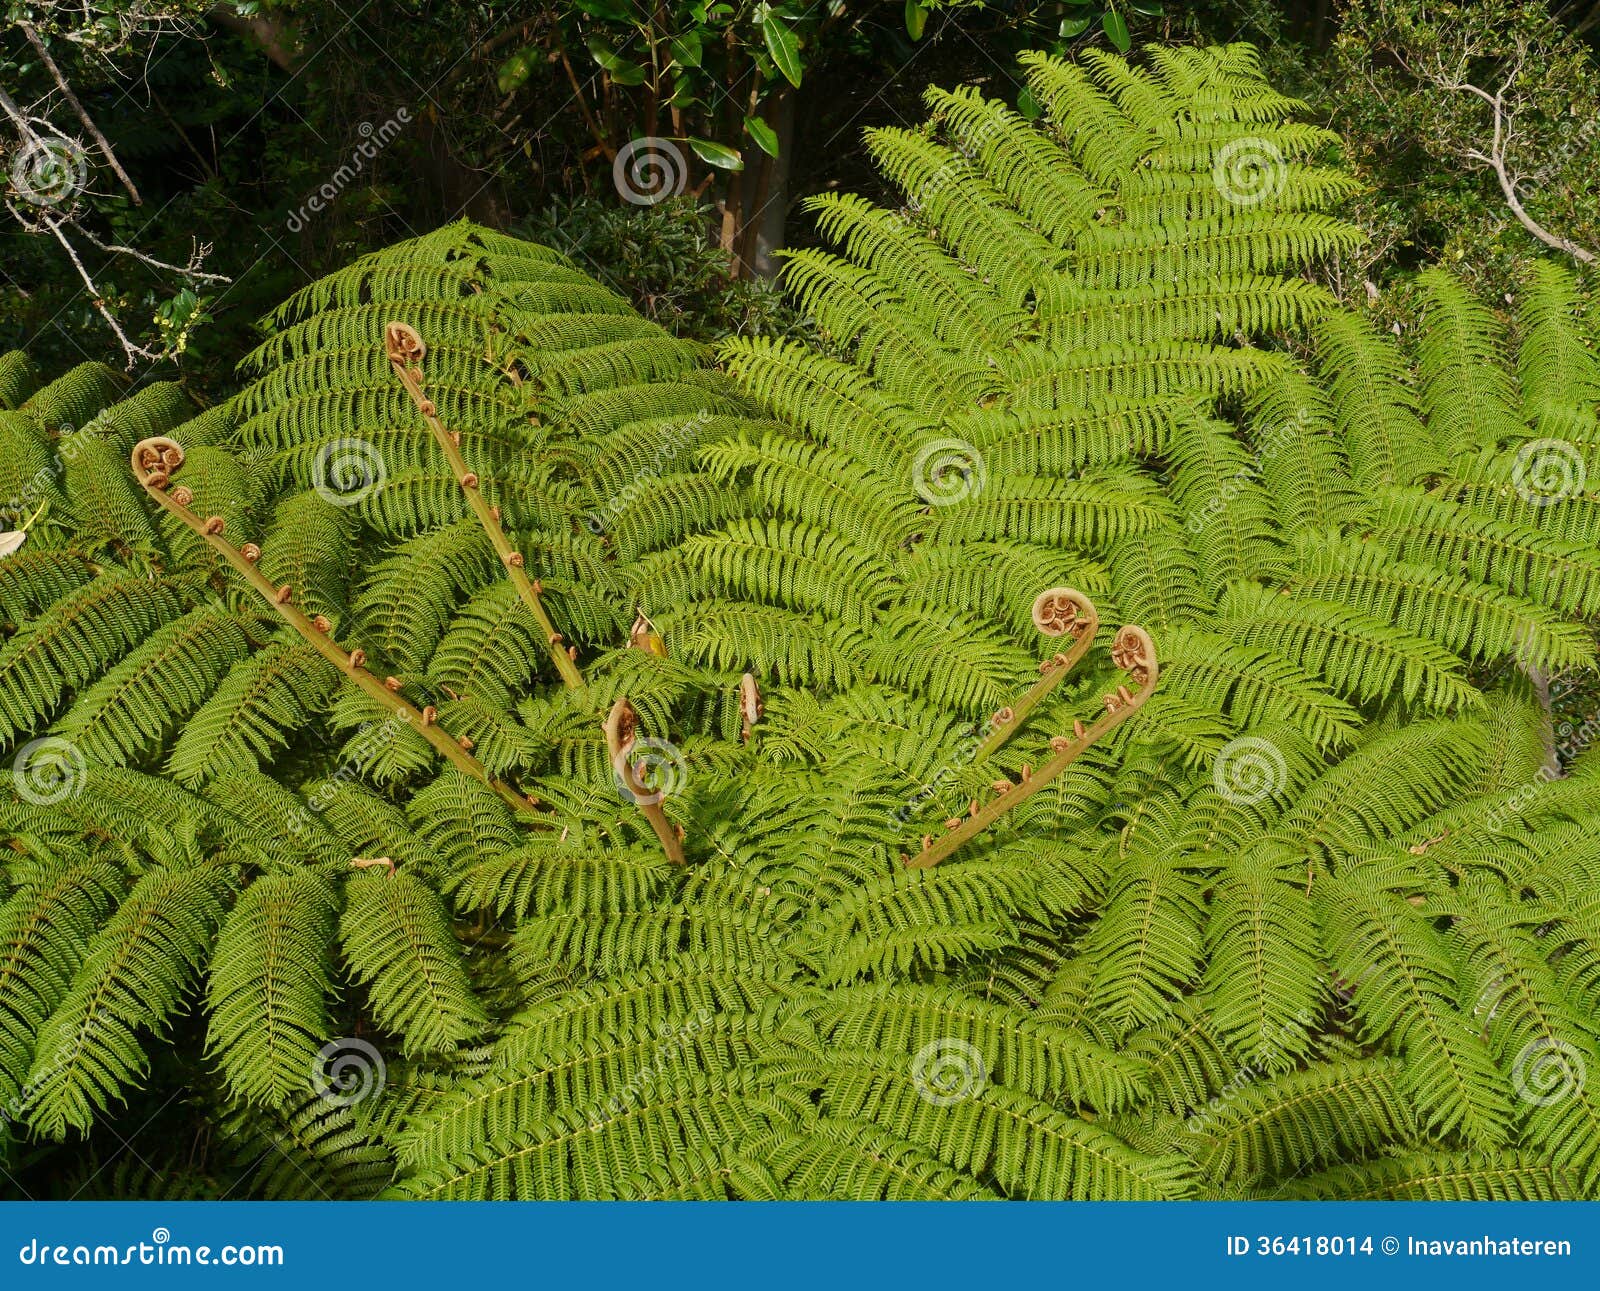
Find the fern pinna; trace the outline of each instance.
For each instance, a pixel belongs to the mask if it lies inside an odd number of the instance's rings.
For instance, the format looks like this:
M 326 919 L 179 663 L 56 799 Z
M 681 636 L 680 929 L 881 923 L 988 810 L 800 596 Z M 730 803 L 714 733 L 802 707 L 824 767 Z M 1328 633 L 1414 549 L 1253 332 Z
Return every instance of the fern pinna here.
M 813 206 L 837 252 L 796 252 L 786 274 L 828 347 L 739 339 L 711 354 L 667 336 L 554 253 L 463 224 L 396 246 L 297 294 L 270 318 L 236 399 L 197 414 L 171 386 L 126 391 L 93 366 L 39 388 L 21 358 L 0 363 L 0 472 L 26 542 L 0 559 L 0 727 L 14 761 L 0 939 L 0 1081 L 19 1186 L 184 1190 L 197 1195 L 487 1197 L 1574 1197 L 1600 1193 L 1600 1104 L 1584 1078 L 1596 1055 L 1598 765 L 1555 727 L 1540 694 L 1593 659 L 1599 373 L 1575 282 L 1537 265 L 1506 319 L 1433 270 L 1397 340 L 1303 273 L 1361 239 L 1335 212 L 1353 183 L 1243 47 L 1027 61 L 1039 125 L 970 90 L 931 93 L 928 125 L 869 138 L 899 207 L 830 195 Z M 116 1165 L 121 1137 L 149 1124 L 189 1127 L 143 1183 Z

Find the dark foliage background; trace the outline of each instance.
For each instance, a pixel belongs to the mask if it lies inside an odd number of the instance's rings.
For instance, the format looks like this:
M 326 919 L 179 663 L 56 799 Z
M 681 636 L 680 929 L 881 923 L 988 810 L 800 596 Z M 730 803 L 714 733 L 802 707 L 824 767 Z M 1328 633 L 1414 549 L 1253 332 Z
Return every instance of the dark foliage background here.
M 233 280 L 192 299 L 135 261 L 88 266 L 132 330 L 159 331 L 158 310 L 193 318 L 178 352 L 138 376 L 182 379 L 204 398 L 228 388 L 232 359 L 250 346 L 255 318 L 291 291 L 367 251 L 462 215 L 558 244 L 671 328 L 697 335 L 804 329 L 778 295 L 717 243 L 730 176 L 694 159 L 688 196 L 652 209 L 619 201 L 606 148 L 666 123 L 653 101 L 571 39 L 625 28 L 623 0 L 544 5 L 491 0 L 334 6 L 300 2 L 211 6 L 121 0 L 88 8 L 115 23 L 157 12 L 172 18 L 104 55 L 60 34 L 51 41 L 64 71 L 144 196 L 140 206 L 93 172 L 89 217 L 106 239 L 181 262 L 197 241 L 212 248 L 206 267 Z M 806 39 L 781 173 L 760 205 L 792 212 L 806 195 L 838 187 L 877 197 L 880 183 L 857 143 L 865 127 L 919 120 L 924 87 L 968 81 L 1016 99 L 1015 51 L 1029 46 L 1069 50 L 1149 39 L 1252 40 L 1266 51 L 1272 76 L 1310 100 L 1317 116 L 1344 134 L 1375 195 L 1358 214 L 1376 233 L 1371 254 L 1333 285 L 1355 300 L 1369 278 L 1402 275 L 1436 259 L 1474 261 L 1492 278 L 1538 247 L 1507 216 L 1492 177 L 1453 158 L 1454 138 L 1474 123 L 1405 76 L 1394 52 L 1467 31 L 1491 61 L 1525 37 L 1540 59 L 1529 146 L 1547 152 L 1539 191 L 1555 222 L 1580 241 L 1600 228 L 1600 199 L 1575 178 L 1600 159 L 1595 62 L 1600 6 L 1588 3 L 1432 5 L 1390 0 L 1279 4 L 1255 0 L 1113 4 L 956 3 L 927 11 L 917 40 L 902 3 L 837 4 L 821 8 L 790 5 L 770 10 Z M 7 221 L 0 233 L 0 348 L 27 347 L 47 371 L 89 358 L 122 361 L 79 276 L 52 240 Z M 19 24 L 66 31 L 80 6 L 15 4 L 0 43 L 0 72 L 21 100 L 54 93 Z M 789 89 L 752 34 L 751 74 L 767 97 Z M 804 215 L 790 215 L 781 236 L 791 246 L 812 239 Z M 306 203 L 331 183 L 337 193 L 314 211 Z M 394 137 L 361 160 L 364 142 Z M 745 131 L 745 155 L 762 158 Z

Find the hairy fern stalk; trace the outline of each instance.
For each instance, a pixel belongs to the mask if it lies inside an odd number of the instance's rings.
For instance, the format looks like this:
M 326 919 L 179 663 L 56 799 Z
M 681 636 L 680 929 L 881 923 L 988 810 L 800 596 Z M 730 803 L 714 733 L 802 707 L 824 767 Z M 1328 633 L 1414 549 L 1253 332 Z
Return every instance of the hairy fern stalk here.
M 229 403 L 198 411 L 171 385 L 127 391 L 95 365 L 42 385 L 20 355 L 0 359 L 0 488 L 27 539 L 0 559 L 0 733 L 14 767 L 0 802 L 0 1096 L 8 1186 L 71 1195 L 492 1198 L 770 1198 L 1597 1197 L 1600 1171 L 1600 765 L 1551 730 L 1540 687 L 1593 664 L 1600 595 L 1600 367 L 1572 276 L 1539 264 L 1504 318 L 1438 270 L 1421 279 L 1421 324 L 1397 339 L 1317 286 L 1305 270 L 1361 241 L 1336 210 L 1355 185 L 1244 46 L 1026 62 L 1040 124 L 970 90 L 931 93 L 925 127 L 873 132 L 868 147 L 904 200 L 895 210 L 836 194 L 811 203 L 835 250 L 795 252 L 786 275 L 828 348 L 742 338 L 713 353 L 671 338 L 554 252 L 461 224 L 365 258 L 281 306 Z M 1121 624 L 1147 630 L 1162 671 L 1136 714 L 996 813 L 983 806 L 1042 770 L 1124 679 L 1108 653 Z M 1035 601 L 1070 586 L 1099 611 L 1078 667 L 1057 683 Z M 984 823 L 935 867 L 901 862 L 976 812 Z

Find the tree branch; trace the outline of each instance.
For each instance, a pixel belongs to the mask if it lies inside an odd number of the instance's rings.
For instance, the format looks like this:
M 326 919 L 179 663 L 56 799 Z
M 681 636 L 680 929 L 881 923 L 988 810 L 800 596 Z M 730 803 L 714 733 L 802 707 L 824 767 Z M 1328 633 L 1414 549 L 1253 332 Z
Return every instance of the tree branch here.
M 126 368 L 131 371 L 139 358 L 152 359 L 158 356 L 131 341 L 106 303 L 100 290 L 88 272 L 74 247 L 62 231 L 60 222 L 41 215 L 41 223 L 47 228 L 63 248 L 89 293 L 92 305 L 111 329 L 124 351 L 127 361 Z M 27 228 L 27 223 L 13 207 L 12 212 Z
M 1446 75 L 1441 62 L 1436 72 L 1420 73 L 1402 57 L 1402 64 L 1413 74 L 1445 91 L 1466 94 L 1483 101 L 1491 110 L 1492 136 L 1487 151 L 1465 145 L 1457 149 L 1460 156 L 1492 171 L 1508 208 L 1520 225 L 1538 241 L 1585 264 L 1596 263 L 1596 253 L 1544 227 L 1528 212 L 1521 199 L 1518 178 L 1509 167 L 1508 154 L 1514 130 L 1515 109 L 1507 105 L 1508 94 L 1513 90 L 1525 64 L 1527 52 L 1526 42 L 1517 41 L 1515 56 L 1499 88 L 1493 93 L 1466 80 L 1463 74 Z
M 1488 156 L 1483 159 L 1494 173 L 1506 204 L 1519 223 L 1534 237 L 1545 245 L 1570 255 L 1584 264 L 1595 263 L 1595 253 L 1545 228 L 1535 220 L 1522 203 L 1515 178 L 1508 169 L 1506 147 L 1510 118 L 1505 106 L 1505 94 L 1521 67 L 1520 55 L 1517 64 L 1501 89 L 1491 96 L 1478 88 L 1466 85 L 1459 87 L 1485 98 L 1490 104 L 1493 114 L 1493 138 Z M 1464 155 L 1475 159 L 1483 156 L 1468 149 Z
M 95 143 L 104 158 L 136 205 L 143 205 L 142 198 L 135 184 L 121 164 L 107 138 L 84 107 L 32 24 L 22 23 L 21 28 L 25 36 L 54 80 L 61 93 Z

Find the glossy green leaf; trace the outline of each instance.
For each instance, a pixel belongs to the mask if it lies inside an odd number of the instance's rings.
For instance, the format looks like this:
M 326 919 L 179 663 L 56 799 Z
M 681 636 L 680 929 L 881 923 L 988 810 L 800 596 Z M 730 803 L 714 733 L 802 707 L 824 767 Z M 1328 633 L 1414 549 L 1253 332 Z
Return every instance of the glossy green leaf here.
M 741 153 L 737 150 L 711 140 L 691 137 L 685 140 L 696 154 L 708 164 L 717 168 L 732 171 L 742 171 L 744 162 Z
M 515 52 L 503 61 L 497 70 L 496 77 L 497 90 L 502 96 L 512 93 L 526 83 L 537 63 L 537 52 L 531 48 L 524 48 Z
M 745 119 L 745 128 L 759 147 L 770 156 L 777 157 L 779 153 L 779 142 L 775 130 L 762 118 L 748 115 Z
M 1109 40 L 1119 51 L 1126 52 L 1131 48 L 1131 36 L 1125 19 L 1116 11 L 1107 11 L 1102 17 L 1102 27 Z
M 703 44 L 701 32 L 693 31 L 669 41 L 669 48 L 673 58 L 680 66 L 697 68 L 701 66 L 703 55 Z
M 770 15 L 762 20 L 762 30 L 767 49 L 775 64 L 789 82 L 797 88 L 801 83 L 802 71 L 798 41 L 792 30 L 778 18 Z

